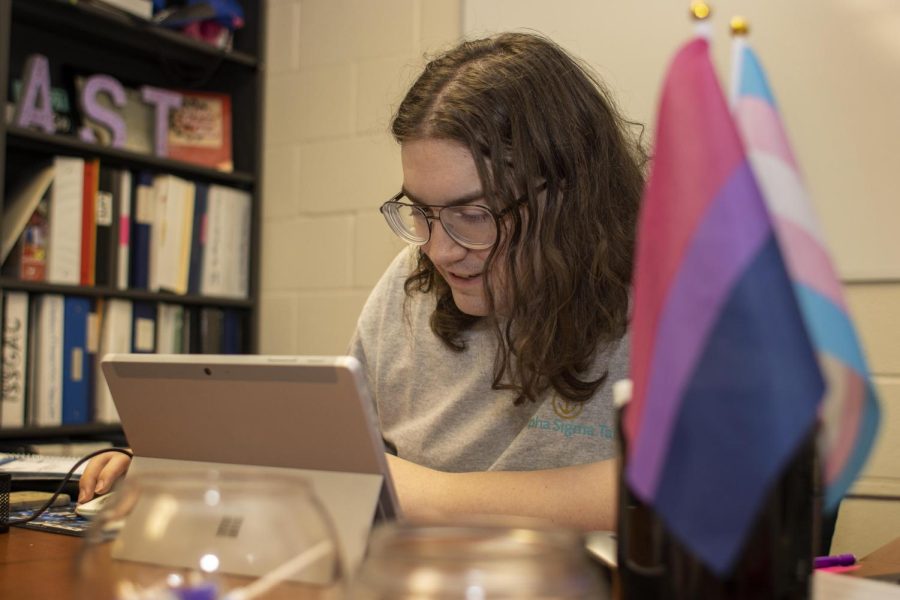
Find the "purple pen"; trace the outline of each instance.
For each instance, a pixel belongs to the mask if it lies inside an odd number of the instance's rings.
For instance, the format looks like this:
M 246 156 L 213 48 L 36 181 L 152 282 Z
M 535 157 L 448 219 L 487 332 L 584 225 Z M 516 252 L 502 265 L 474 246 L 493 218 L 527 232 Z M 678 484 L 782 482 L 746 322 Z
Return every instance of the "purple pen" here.
M 825 556 L 819 556 L 814 559 L 814 568 L 818 569 L 823 568 L 839 566 L 849 566 L 856 563 L 856 557 L 852 554 L 839 554 L 841 555 Z

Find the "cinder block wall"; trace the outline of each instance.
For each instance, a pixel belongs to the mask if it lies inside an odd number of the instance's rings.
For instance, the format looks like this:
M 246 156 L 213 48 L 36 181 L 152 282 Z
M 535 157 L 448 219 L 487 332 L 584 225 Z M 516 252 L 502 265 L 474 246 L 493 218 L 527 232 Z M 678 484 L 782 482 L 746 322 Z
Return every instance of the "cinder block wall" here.
M 343 354 L 368 293 L 402 244 L 389 232 L 377 208 L 398 190 L 402 182 L 398 148 L 387 132 L 391 114 L 409 83 L 424 63 L 424 56 L 456 42 L 461 32 L 461 0 L 268 0 L 267 71 L 263 199 L 260 352 L 276 354 Z

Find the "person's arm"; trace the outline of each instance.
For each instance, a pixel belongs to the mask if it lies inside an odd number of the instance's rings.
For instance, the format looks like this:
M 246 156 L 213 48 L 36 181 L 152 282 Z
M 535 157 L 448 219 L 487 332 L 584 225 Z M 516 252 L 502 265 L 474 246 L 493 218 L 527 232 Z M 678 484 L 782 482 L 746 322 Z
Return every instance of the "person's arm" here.
M 386 455 L 401 507 L 407 518 L 424 518 L 436 514 L 491 514 L 524 516 L 542 518 L 563 526 L 586 530 L 614 530 L 616 526 L 617 486 L 618 461 L 613 459 L 581 465 L 536 471 L 501 471 L 450 473 L 433 470 L 391 455 Z
M 119 453 L 104 453 L 90 460 L 87 465 L 79 480 L 79 490 L 78 503 L 82 504 L 92 499 L 95 494 L 104 494 L 111 490 L 114 482 L 126 473 L 131 463 L 131 458 Z

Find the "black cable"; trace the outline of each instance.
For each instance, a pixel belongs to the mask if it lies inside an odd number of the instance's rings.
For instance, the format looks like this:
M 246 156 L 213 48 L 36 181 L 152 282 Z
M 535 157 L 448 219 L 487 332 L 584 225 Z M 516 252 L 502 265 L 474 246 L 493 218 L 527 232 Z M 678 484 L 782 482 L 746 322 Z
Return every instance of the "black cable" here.
M 17 525 L 26 523 L 32 521 L 42 514 L 54 503 L 56 499 L 62 492 L 69 481 L 80 466 L 87 461 L 101 454 L 109 452 L 116 452 L 127 455 L 129 458 L 133 458 L 133 452 L 122 448 L 107 448 L 92 452 L 84 456 L 75 463 L 64 477 L 56 490 L 48 500 L 29 517 L 11 520 L 7 523 L 10 525 Z

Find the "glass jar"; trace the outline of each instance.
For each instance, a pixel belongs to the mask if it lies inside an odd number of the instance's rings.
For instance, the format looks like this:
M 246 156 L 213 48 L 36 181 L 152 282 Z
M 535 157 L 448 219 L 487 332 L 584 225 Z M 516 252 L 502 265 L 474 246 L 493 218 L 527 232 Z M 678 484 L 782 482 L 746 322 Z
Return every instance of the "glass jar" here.
M 235 467 L 214 469 L 158 471 L 130 475 L 114 490 L 115 497 L 106 504 L 90 528 L 78 567 L 82 598 L 101 598 L 170 600 L 267 599 L 287 597 L 314 598 L 342 598 L 345 579 L 336 534 L 328 515 L 304 478 L 290 473 Z
M 588 559 L 581 534 L 529 520 L 498 518 L 481 518 L 461 521 L 421 523 L 399 522 L 380 526 L 373 533 L 368 554 L 352 586 L 352 598 L 360 600 L 423 600 L 456 598 L 470 600 L 512 598 L 520 600 L 539 599 L 608 598 L 608 590 L 597 569 Z

